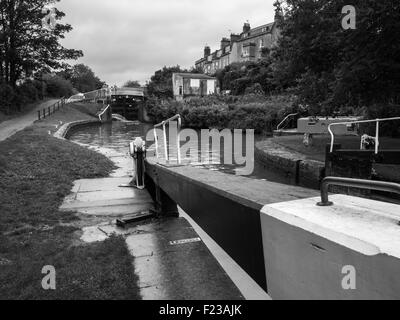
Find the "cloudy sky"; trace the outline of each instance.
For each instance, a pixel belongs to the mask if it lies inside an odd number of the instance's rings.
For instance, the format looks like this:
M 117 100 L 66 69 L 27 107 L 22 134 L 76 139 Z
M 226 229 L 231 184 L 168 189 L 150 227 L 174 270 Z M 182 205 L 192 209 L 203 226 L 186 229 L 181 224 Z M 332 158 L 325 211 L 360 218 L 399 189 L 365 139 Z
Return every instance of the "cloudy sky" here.
M 62 21 L 72 25 L 74 30 L 67 35 L 63 43 L 66 47 L 84 50 L 85 57 L 78 61 L 89 65 L 100 78 L 110 84 L 122 85 L 127 80 L 138 80 L 144 84 L 155 71 L 165 66 L 179 65 L 188 69 L 203 55 L 203 49 L 206 44 L 210 45 L 213 50 L 218 48 L 221 38 L 230 35 L 230 31 L 238 34 L 247 19 L 253 27 L 274 21 L 274 0 L 112 0 L 62 0 L 57 5 L 58 9 L 65 12 L 67 17 Z

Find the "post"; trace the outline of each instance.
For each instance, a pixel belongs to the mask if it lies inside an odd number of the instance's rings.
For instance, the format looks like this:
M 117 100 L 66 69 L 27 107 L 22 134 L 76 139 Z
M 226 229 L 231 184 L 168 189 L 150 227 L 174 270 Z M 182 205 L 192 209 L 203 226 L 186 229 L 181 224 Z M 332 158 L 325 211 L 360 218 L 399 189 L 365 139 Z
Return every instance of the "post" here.
M 178 117 L 177 122 L 177 157 L 178 165 L 182 164 L 181 163 L 181 158 L 180 141 L 180 137 L 181 123 L 181 119 L 182 118 Z
M 46 118 L 46 110 L 45 109 L 41 110 L 43 111 L 43 118 Z
M 166 124 L 164 121 L 163 126 L 163 131 L 164 143 L 165 159 L 167 161 L 169 161 L 168 148 L 167 136 L 166 131 Z
M 154 134 L 155 142 L 156 156 L 157 160 L 159 158 L 158 143 L 157 130 L 158 129 L 154 128 Z
M 377 120 L 376 125 L 376 130 L 375 147 L 375 154 L 378 154 L 379 150 L 379 130 L 380 122 L 381 121 Z
M 41 118 L 41 113 L 39 109 L 38 111 L 38 119 L 40 122 Z

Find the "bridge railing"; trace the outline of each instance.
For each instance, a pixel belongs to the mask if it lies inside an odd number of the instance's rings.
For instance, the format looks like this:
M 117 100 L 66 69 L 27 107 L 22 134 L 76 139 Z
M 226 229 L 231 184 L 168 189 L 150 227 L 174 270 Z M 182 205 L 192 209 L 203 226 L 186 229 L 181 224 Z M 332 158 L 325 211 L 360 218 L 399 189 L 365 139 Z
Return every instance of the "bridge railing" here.
M 165 157 L 165 161 L 169 161 L 168 143 L 167 138 L 166 126 L 170 123 L 174 121 L 177 121 L 178 126 L 177 127 L 177 142 L 176 140 L 177 146 L 177 158 L 178 164 L 181 164 L 181 159 L 180 138 L 180 132 L 182 123 L 181 116 L 178 114 L 154 126 L 154 132 L 155 144 L 156 156 L 158 160 L 160 158 L 159 149 L 157 130 L 157 128 L 162 128 L 163 132 L 164 149 Z
M 380 123 L 382 122 L 398 120 L 400 120 L 400 117 L 395 117 L 393 118 L 389 118 L 370 120 L 365 120 L 346 122 L 334 123 L 329 125 L 328 130 L 331 136 L 331 140 L 330 151 L 332 153 L 334 149 L 335 136 L 332 130 L 333 125 L 334 126 L 343 125 L 349 125 L 367 123 L 376 123 L 375 147 L 375 154 L 379 154 L 379 143 Z
M 299 113 L 294 113 L 287 115 L 282 122 L 281 121 L 277 127 L 277 131 L 281 130 L 283 126 L 289 118 L 299 115 Z

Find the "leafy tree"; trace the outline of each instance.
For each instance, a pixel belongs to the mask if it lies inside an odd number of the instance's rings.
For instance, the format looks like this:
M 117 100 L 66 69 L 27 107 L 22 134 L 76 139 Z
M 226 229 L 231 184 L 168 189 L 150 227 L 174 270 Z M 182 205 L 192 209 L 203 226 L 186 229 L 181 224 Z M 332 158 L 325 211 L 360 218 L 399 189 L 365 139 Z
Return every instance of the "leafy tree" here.
M 181 70 L 180 66 L 168 67 L 165 66 L 164 68 L 155 72 L 147 86 L 148 94 L 155 97 L 160 98 L 173 98 L 173 88 L 172 77 L 173 73 L 177 73 L 188 72 L 187 70 Z
M 331 113 L 334 108 L 346 106 L 367 106 L 376 103 L 395 103 L 400 101 L 400 42 L 397 37 L 400 32 L 400 2 L 392 0 L 353 0 L 352 5 L 356 7 L 357 15 L 357 21 L 356 30 L 344 30 L 341 24 L 343 16 L 342 9 L 349 2 L 342 0 L 285 0 L 285 6 L 284 15 L 280 22 L 282 36 L 279 42 L 279 46 L 273 53 L 274 60 L 273 67 L 273 82 L 279 88 L 284 89 L 297 86 L 299 96 L 304 102 L 309 104 L 315 111 Z
M 74 88 L 80 92 L 85 93 L 83 92 L 88 92 L 100 89 L 105 85 L 105 82 L 101 81 L 95 74 L 90 67 L 83 64 L 78 64 L 58 74 L 68 80 L 70 80 Z
M 66 15 L 55 8 L 55 18 L 57 23 L 53 29 L 44 28 L 42 21 L 47 15 L 47 12 L 43 11 L 46 6 L 53 5 L 60 0 L 0 0 L 0 79 L 15 89 L 18 81 L 39 71 L 46 71 L 48 72 L 62 68 L 66 66 L 65 60 L 76 59 L 82 56 L 82 52 L 72 49 L 67 49 L 60 44 L 59 40 L 64 38 L 65 34 L 72 30 L 71 26 L 67 24 L 61 24 L 60 20 Z
M 141 86 L 141 85 L 138 81 L 131 80 L 127 81 L 124 85 L 124 87 L 131 88 L 140 88 Z
M 47 93 L 49 96 L 56 97 L 69 97 L 75 93 L 73 86 L 70 81 L 66 79 L 59 75 L 53 74 L 49 74 L 44 76 L 44 78 L 46 85 L 47 89 Z

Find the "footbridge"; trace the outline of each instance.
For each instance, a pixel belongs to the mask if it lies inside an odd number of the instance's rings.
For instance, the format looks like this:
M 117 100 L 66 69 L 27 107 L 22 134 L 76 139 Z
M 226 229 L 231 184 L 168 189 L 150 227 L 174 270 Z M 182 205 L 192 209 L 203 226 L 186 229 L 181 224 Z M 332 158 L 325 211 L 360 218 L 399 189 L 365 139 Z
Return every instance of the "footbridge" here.
M 145 101 L 146 97 L 144 88 L 126 88 L 122 87 L 120 88 L 115 86 L 113 87 L 107 87 L 89 92 L 76 94 L 68 99 L 67 102 L 79 102 L 96 103 L 104 105 L 104 108 L 101 112 L 105 110 L 108 105 L 110 108 L 110 112 L 117 114 L 129 120 L 137 120 L 145 123 L 150 121 L 147 112 Z

